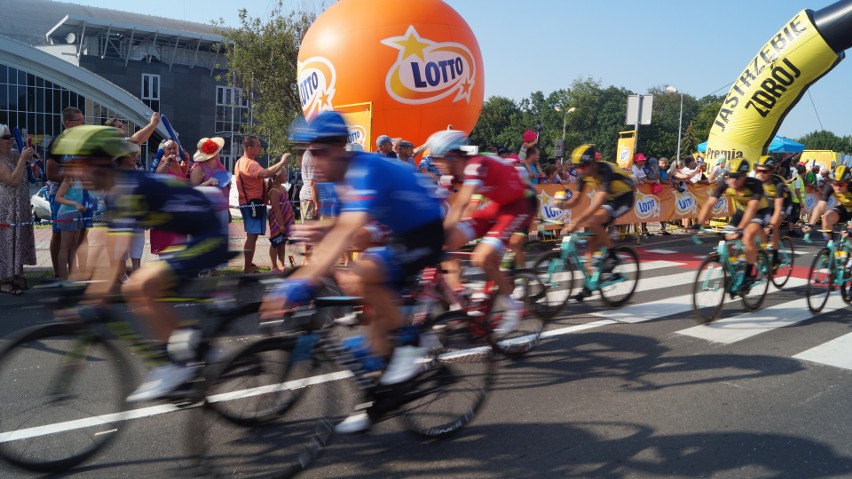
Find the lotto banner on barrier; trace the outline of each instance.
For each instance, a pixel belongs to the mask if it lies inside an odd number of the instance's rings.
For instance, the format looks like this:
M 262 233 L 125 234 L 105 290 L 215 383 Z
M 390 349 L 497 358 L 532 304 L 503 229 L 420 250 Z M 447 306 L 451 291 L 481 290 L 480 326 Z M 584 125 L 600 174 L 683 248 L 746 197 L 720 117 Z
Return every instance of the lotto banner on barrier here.
M 636 132 L 632 130 L 628 131 L 619 132 L 619 137 L 617 145 L 617 163 L 619 167 L 629 170 L 632 166 L 635 149 L 636 136 Z
M 689 185 L 685 191 L 681 192 L 673 188 L 666 186 L 656 195 L 651 192 L 651 185 L 641 185 L 637 186 L 636 199 L 633 211 L 617 219 L 615 224 L 628 224 L 667 221 L 685 218 L 696 218 L 701 207 L 708 199 L 715 185 L 701 184 L 699 185 Z M 537 185 L 539 205 L 538 218 L 548 220 L 567 222 L 571 221 L 573 211 L 582 211 L 590 206 L 591 200 L 595 190 L 584 192 L 578 203 L 569 210 L 558 210 L 552 207 L 554 193 L 565 190 L 564 185 Z M 732 203 L 725 197 L 718 200 L 712 212 L 713 217 L 725 217 L 730 216 L 735 212 Z M 572 195 L 576 194 L 576 185 L 569 185 L 569 190 Z
M 372 103 L 367 102 L 358 104 L 344 105 L 337 107 L 337 111 L 340 111 L 346 122 L 349 128 L 349 134 L 348 143 L 360 145 L 364 151 L 373 151 L 373 142 L 370 142 L 372 126 Z

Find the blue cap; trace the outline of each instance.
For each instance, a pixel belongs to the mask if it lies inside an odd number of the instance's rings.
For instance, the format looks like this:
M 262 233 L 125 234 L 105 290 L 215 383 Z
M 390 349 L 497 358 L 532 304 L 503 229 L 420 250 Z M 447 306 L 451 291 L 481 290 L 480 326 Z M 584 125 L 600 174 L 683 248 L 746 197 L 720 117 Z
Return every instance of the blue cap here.
M 349 133 L 348 127 L 341 114 L 335 111 L 325 111 L 316 116 L 307 126 L 304 132 L 299 132 L 299 138 L 307 142 L 313 142 L 319 140 L 333 138 L 347 137 Z

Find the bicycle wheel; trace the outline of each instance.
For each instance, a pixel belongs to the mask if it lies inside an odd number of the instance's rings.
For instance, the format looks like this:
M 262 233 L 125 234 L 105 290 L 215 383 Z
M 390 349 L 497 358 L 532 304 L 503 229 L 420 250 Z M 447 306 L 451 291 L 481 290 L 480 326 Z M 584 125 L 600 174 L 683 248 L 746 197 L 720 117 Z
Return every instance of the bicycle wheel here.
M 718 254 L 710 254 L 703 261 L 700 266 L 693 285 L 693 311 L 697 321 L 702 324 L 710 323 L 717 318 L 723 306 L 728 284 L 727 272 L 722 263 Z
M 117 436 L 125 420 L 126 398 L 130 391 L 132 374 L 123 354 L 109 341 L 94 333 L 86 325 L 58 323 L 30 329 L 8 343 L 0 355 L 0 382 L 3 386 L 4 399 L 0 403 L 0 457 L 17 466 L 36 471 L 61 471 L 81 463 L 100 450 Z
M 778 261 L 776 265 L 773 261 L 772 283 L 778 288 L 782 288 L 788 281 L 793 271 L 795 255 L 793 240 L 786 236 L 781 238 L 780 242 L 780 246 L 778 250 Z
M 843 301 L 848 304 L 852 304 L 852 270 L 849 268 L 845 268 L 843 279 L 840 285 L 841 293 Z
M 822 248 L 815 256 L 808 274 L 808 283 L 806 287 L 806 292 L 808 307 L 812 312 L 817 313 L 821 311 L 827 302 L 833 286 L 834 274 L 834 262 L 830 251 L 826 248 Z
M 547 319 L 555 317 L 564 309 L 572 294 L 574 283 L 574 269 L 570 260 L 562 260 L 560 251 L 550 251 L 541 256 L 534 264 L 532 269 L 547 287 L 547 304 L 552 306 L 541 305 L 538 309 L 538 314 Z
M 553 307 L 547 304 L 547 288 L 541 281 L 537 275 L 530 270 L 515 270 L 509 273 L 510 279 L 513 283 L 511 296 L 517 301 L 525 305 L 525 311 L 522 318 L 513 331 L 497 336 L 492 330 L 488 335 L 495 350 L 509 357 L 517 357 L 525 354 L 533 349 L 538 343 L 545 326 L 544 317 L 536 312 L 541 308 L 548 310 Z M 487 318 L 488 324 L 497 325 L 502 319 L 503 310 L 495 306 Z
M 333 434 L 333 425 L 342 412 L 352 410 L 335 407 L 342 401 L 354 397 L 353 391 L 341 389 L 344 378 L 352 375 L 347 371 L 340 371 L 332 361 L 320 361 L 314 346 L 298 340 L 315 335 L 305 335 L 298 337 L 271 337 L 252 344 L 234 354 L 229 360 L 214 367 L 204 393 L 204 406 L 192 410 L 187 429 L 187 443 L 197 463 L 199 475 L 205 477 L 290 477 L 309 466 Z
M 462 311 L 453 311 L 440 315 L 429 323 L 431 327 L 423 330 L 421 341 L 432 335 L 435 344 L 426 356 L 427 369 L 414 379 L 401 410 L 401 418 L 406 428 L 414 433 L 431 438 L 444 437 L 457 431 L 472 420 L 483 405 L 494 379 L 496 368 L 496 358 L 486 341 L 471 333 L 468 324 L 471 319 Z
M 611 273 L 602 273 L 599 282 L 600 285 L 599 290 L 603 303 L 612 308 L 621 307 L 629 301 L 634 293 L 639 281 L 641 273 L 640 265 L 638 255 L 634 249 L 626 246 L 619 246 L 610 250 L 620 259 Z
M 744 292 L 741 298 L 744 306 L 747 311 L 754 311 L 760 308 L 766 297 L 771 277 L 768 258 L 764 251 L 759 251 L 755 263 L 756 275 L 753 283 L 747 292 Z

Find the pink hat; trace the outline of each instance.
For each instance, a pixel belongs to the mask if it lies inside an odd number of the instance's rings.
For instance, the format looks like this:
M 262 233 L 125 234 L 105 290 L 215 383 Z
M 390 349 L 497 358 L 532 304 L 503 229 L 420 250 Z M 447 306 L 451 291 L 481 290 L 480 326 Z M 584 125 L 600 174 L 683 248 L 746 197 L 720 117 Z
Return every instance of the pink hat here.
M 535 131 L 531 130 L 528 130 L 523 133 L 523 140 L 528 143 L 531 142 L 536 139 L 537 135 Z
M 521 161 L 520 157 L 516 154 L 514 153 L 510 153 L 512 154 L 508 154 L 506 158 L 507 159 L 517 162 L 521 162 Z
M 634 156 L 634 162 L 637 162 L 646 161 L 647 159 L 644 154 L 640 152 L 641 153 L 636 153 Z

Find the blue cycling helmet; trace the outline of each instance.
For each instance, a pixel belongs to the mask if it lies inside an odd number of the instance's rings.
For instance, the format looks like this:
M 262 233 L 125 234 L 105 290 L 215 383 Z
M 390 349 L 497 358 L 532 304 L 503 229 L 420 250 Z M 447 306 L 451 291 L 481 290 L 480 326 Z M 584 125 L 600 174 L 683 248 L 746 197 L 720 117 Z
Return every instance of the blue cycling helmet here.
M 306 125 L 302 119 L 297 119 L 291 127 L 291 132 L 290 139 L 295 142 L 305 143 L 320 142 L 331 140 L 335 141 L 342 138 L 344 144 L 349 134 L 348 126 L 340 113 L 333 111 L 324 111 L 317 115 L 311 122 Z
M 468 145 L 468 137 L 464 132 L 457 130 L 442 130 L 431 135 L 428 141 L 431 156 L 439 158 L 446 156 L 447 153 L 454 151 L 462 151 L 462 146 Z

